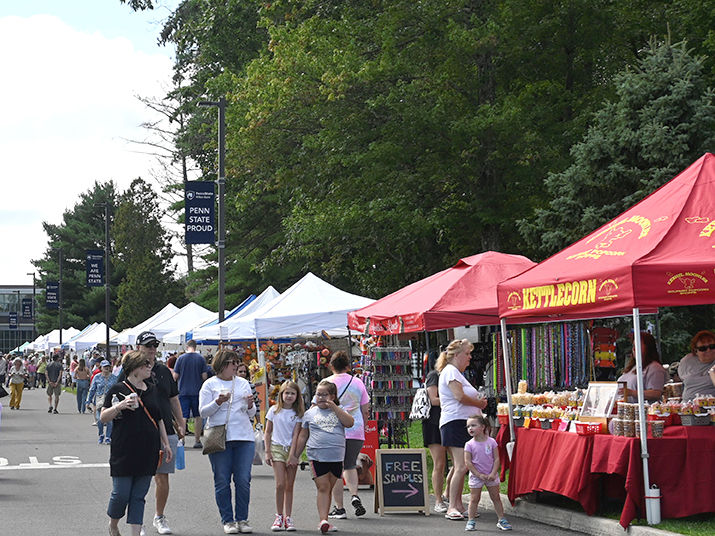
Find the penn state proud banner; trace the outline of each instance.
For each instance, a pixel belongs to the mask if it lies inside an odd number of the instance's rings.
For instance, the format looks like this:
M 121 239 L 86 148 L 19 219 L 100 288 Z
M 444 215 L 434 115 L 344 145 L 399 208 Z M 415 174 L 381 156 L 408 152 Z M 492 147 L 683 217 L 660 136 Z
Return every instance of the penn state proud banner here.
M 186 183 L 185 192 L 185 244 L 215 244 L 215 198 L 214 183 L 206 181 L 190 181 Z

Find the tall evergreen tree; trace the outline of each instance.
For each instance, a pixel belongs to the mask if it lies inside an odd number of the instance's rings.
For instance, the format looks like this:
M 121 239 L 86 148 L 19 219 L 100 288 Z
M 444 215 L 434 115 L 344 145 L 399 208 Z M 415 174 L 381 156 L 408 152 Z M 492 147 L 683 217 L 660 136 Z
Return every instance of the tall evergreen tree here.
M 32 262 L 39 272 L 38 288 L 43 289 L 48 281 L 59 281 L 59 250 L 62 249 L 62 261 L 63 327 L 84 328 L 88 323 L 105 321 L 104 288 L 86 287 L 86 249 L 103 250 L 105 245 L 104 209 L 97 205 L 107 202 L 114 206 L 117 186 L 111 181 L 105 183 L 96 182 L 87 192 L 81 194 L 78 203 L 70 210 L 65 211 L 60 225 L 43 222 L 43 228 L 48 237 L 48 247 L 43 257 Z M 46 309 L 44 299 L 39 298 L 37 306 L 37 329 L 40 334 L 58 328 L 58 311 Z M 123 274 L 122 266 L 117 266 L 111 271 L 112 283 L 111 288 L 115 289 Z M 110 314 L 113 318 L 116 314 L 116 307 L 112 302 Z
M 713 88 L 708 86 L 703 67 L 703 59 L 692 55 L 684 42 L 674 45 L 652 41 L 646 53 L 635 68 L 625 70 L 616 79 L 616 100 L 607 103 L 596 113 L 585 137 L 570 150 L 574 163 L 561 173 L 551 174 L 545 183 L 551 198 L 547 207 L 537 210 L 534 219 L 520 221 L 520 228 L 537 258 L 544 258 L 590 232 L 642 199 L 712 148 L 715 141 L 715 108 L 713 104 Z
M 115 325 L 118 330 L 135 325 L 149 317 L 170 302 L 178 306 L 184 306 L 183 283 L 176 279 L 170 242 L 168 234 L 161 224 L 160 216 L 157 212 L 157 196 L 150 185 L 139 178 L 133 181 L 127 191 L 121 194 L 111 232 L 115 243 L 113 258 L 117 264 L 124 266 L 125 274 L 117 291 L 119 307 Z

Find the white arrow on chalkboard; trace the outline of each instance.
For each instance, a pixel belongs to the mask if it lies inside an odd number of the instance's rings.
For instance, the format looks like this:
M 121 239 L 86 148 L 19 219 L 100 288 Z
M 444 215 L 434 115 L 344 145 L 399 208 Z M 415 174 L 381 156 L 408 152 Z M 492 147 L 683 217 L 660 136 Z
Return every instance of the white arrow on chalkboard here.
M 394 493 L 404 493 L 406 498 L 410 497 L 417 494 L 419 490 L 416 488 L 410 483 L 409 482 L 408 487 L 411 489 L 397 490 L 391 490 L 393 494 Z

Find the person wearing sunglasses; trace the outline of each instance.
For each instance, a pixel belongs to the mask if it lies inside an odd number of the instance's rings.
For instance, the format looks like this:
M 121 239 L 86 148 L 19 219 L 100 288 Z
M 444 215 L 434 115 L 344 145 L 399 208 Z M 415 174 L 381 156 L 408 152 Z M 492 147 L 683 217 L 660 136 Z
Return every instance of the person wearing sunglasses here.
M 691 352 L 681 359 L 678 369 L 678 375 L 683 383 L 683 401 L 691 400 L 697 395 L 715 395 L 715 372 L 712 368 L 715 364 L 715 334 L 707 329 L 697 333 L 692 339 L 690 345 Z
M 669 376 L 667 371 L 660 362 L 660 358 L 654 337 L 648 332 L 640 332 L 641 344 L 644 396 L 645 402 L 652 402 L 661 400 L 664 386 Z M 631 355 L 618 381 L 627 383 L 625 395 L 628 402 L 637 402 L 637 372 L 635 366 L 635 345 L 634 343 Z

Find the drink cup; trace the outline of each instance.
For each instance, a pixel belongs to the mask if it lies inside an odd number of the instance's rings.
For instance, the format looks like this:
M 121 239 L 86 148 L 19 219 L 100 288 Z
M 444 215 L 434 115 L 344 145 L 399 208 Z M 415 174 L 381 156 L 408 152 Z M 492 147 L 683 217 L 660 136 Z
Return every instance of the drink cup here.
M 129 407 L 130 407 L 134 409 L 138 408 L 139 404 L 138 396 L 136 393 L 132 393 L 127 396 L 127 398 L 129 401 Z

